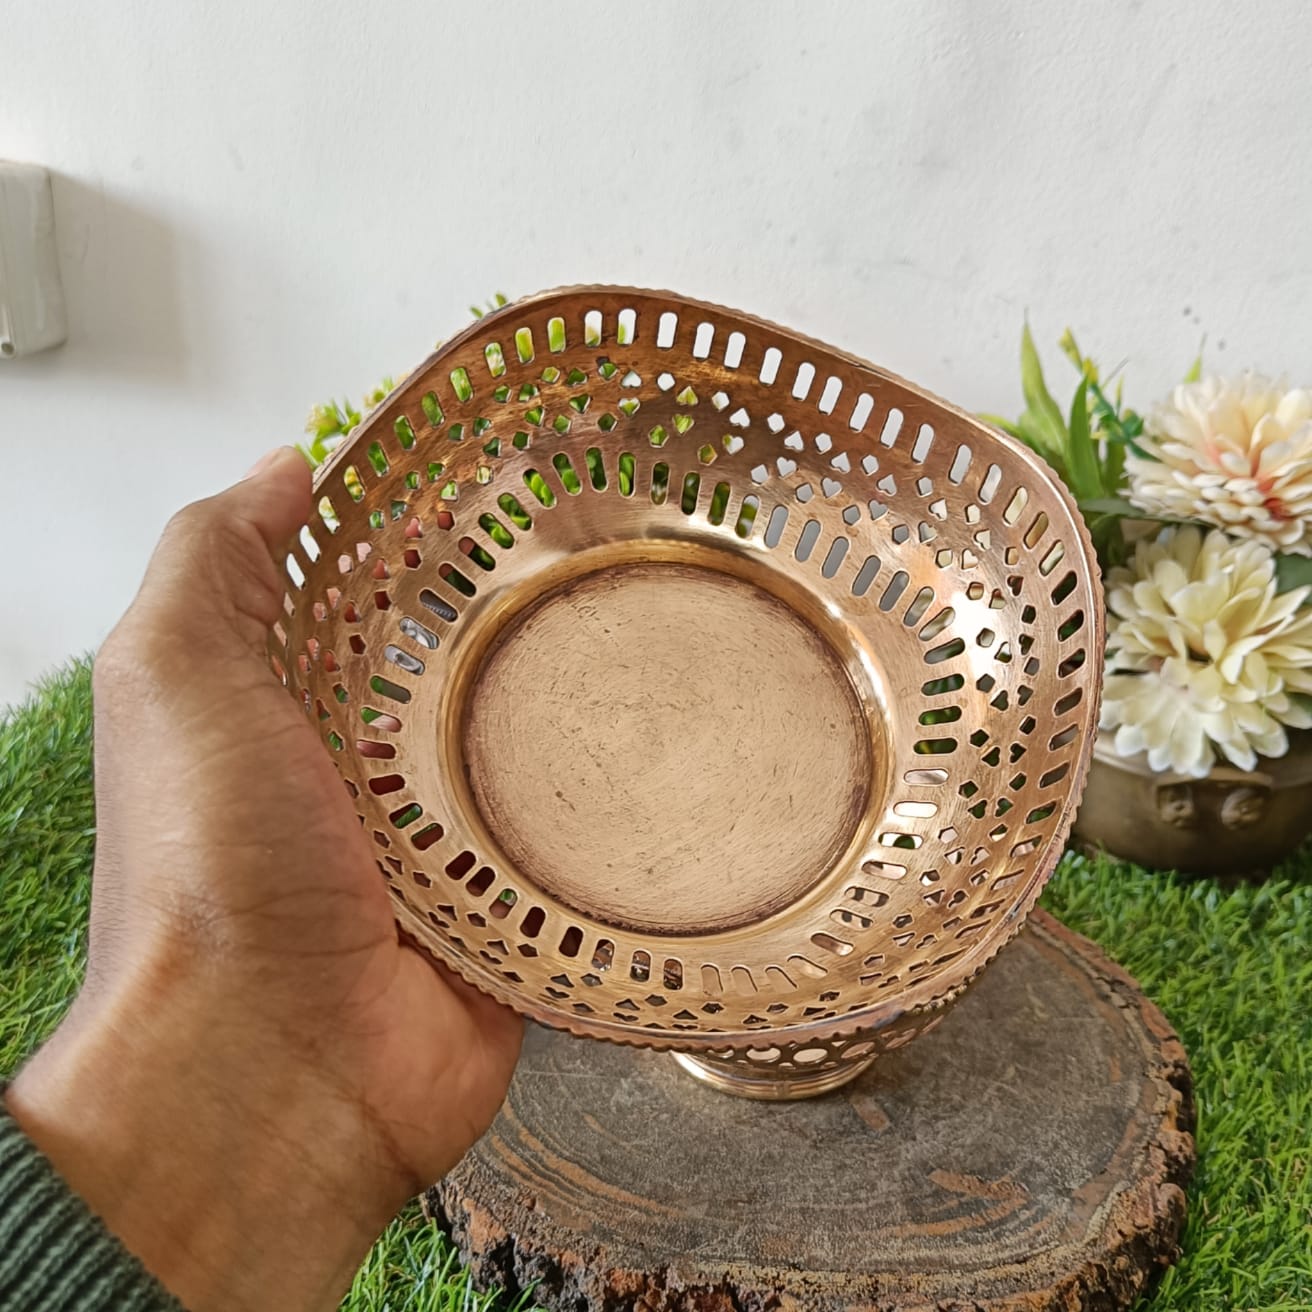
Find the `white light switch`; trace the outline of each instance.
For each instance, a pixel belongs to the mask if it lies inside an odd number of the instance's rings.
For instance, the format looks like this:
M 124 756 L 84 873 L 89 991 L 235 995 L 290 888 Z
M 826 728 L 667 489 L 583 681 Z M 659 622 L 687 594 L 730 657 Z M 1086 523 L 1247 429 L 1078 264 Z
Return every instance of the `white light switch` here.
M 48 171 L 38 166 L 0 161 L 0 360 L 30 354 L 62 343 L 67 335 L 65 308 L 56 252 L 53 201 Z

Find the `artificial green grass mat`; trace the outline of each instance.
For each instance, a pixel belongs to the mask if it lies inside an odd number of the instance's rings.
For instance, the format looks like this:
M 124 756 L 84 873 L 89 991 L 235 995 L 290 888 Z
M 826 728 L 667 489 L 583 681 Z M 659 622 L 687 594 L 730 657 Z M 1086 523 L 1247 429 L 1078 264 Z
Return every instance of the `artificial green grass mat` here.
M 1180 1032 L 1191 1058 L 1199 1107 L 1199 1158 L 1180 1259 L 1143 1306 L 1159 1312 L 1306 1312 L 1312 1308 L 1312 886 L 1312 854 L 1303 854 L 1264 883 L 1223 888 L 1212 882 L 1159 874 L 1109 860 L 1067 856 L 1044 895 L 1044 904 L 1070 926 L 1094 939 L 1135 975 Z M 30 701 L 0 718 L 0 1072 L 9 1074 L 56 1023 L 80 980 L 93 837 L 89 666 L 80 661 L 48 679 Z M 442 1235 L 411 1208 L 383 1234 L 342 1306 L 352 1312 L 422 1309 L 426 1312 L 470 1312 L 494 1304 L 475 1297 Z

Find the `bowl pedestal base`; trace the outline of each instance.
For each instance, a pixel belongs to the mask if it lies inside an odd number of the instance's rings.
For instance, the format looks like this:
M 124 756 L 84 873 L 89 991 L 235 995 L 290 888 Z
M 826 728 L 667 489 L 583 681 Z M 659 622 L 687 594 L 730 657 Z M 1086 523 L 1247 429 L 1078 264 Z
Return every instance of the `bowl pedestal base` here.
M 640 1309 L 644 1312 L 839 1312 L 908 1312 L 956 1306 L 1007 1312 L 1127 1307 L 1175 1255 L 1194 1155 L 1190 1074 L 1184 1049 L 1155 1006 L 1093 945 L 1040 911 L 934 1032 L 880 1059 L 842 1089 L 806 1101 L 772 1102 L 725 1096 L 685 1073 L 668 1055 L 578 1039 L 531 1026 L 507 1103 L 490 1131 L 425 1201 L 449 1228 L 480 1283 L 514 1292 L 535 1284 L 533 1300 L 549 1309 Z
M 833 1070 L 826 1070 L 812 1076 L 794 1075 L 786 1079 L 766 1076 L 755 1078 L 744 1072 L 741 1065 L 719 1062 L 686 1053 L 673 1053 L 673 1060 L 685 1071 L 711 1088 L 740 1097 L 772 1101 L 796 1101 L 818 1096 L 834 1091 L 858 1078 L 878 1059 L 874 1057 Z

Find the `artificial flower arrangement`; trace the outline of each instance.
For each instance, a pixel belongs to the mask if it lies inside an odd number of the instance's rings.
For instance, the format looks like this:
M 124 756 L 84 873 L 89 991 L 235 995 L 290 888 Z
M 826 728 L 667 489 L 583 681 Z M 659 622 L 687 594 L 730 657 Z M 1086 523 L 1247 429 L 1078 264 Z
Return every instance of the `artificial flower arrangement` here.
M 1124 406 L 1120 384 L 1110 396 L 1097 368 L 1067 331 L 1060 344 L 1080 375 L 1069 410 L 1064 414 L 1049 391 L 1028 325 L 1022 336 L 1021 371 L 1025 410 L 1016 422 L 985 416 L 1041 455 L 1068 485 L 1086 518 L 1103 570 L 1107 605 L 1107 658 L 1101 726 L 1119 756 L 1145 754 L 1151 770 L 1203 778 L 1222 760 L 1247 771 L 1290 750 L 1289 730 L 1312 728 L 1312 394 L 1249 372 L 1230 378 L 1201 375 L 1201 358 L 1168 397 L 1142 415 Z

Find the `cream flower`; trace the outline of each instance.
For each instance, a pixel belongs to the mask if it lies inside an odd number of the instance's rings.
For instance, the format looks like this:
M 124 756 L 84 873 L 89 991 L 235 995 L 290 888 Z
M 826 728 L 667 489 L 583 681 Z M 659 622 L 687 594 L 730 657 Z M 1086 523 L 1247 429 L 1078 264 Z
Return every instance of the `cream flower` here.
M 1222 533 L 1185 526 L 1163 529 L 1154 540 L 1139 542 L 1130 567 L 1113 569 L 1107 577 L 1108 644 L 1102 727 L 1117 730 L 1113 744 L 1121 756 L 1146 751 L 1151 768 L 1202 777 L 1220 755 L 1242 769 L 1254 769 L 1258 755 L 1277 757 L 1289 748 L 1285 727 L 1312 728 L 1312 716 L 1292 694 L 1312 692 L 1312 611 L 1302 609 L 1312 588 L 1277 594 L 1273 554 L 1258 542 L 1232 542 Z
M 1266 543 L 1275 550 L 1312 555 L 1312 390 L 1289 390 L 1258 374 L 1249 373 L 1231 381 L 1213 377 L 1176 387 L 1168 402 L 1151 414 L 1138 444 L 1145 454 L 1128 453 L 1126 463 L 1131 501 L 1147 513 L 1173 519 L 1191 519 Z

